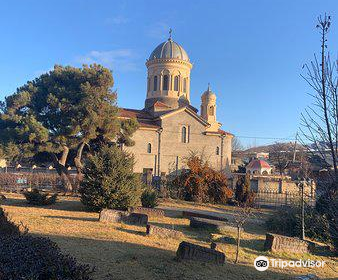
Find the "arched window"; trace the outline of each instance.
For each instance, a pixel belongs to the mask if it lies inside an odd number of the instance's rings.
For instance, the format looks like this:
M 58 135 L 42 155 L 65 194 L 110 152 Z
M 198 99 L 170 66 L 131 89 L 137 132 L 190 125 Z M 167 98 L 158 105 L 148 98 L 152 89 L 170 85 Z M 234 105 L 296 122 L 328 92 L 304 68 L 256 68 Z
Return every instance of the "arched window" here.
M 212 107 L 209 107 L 209 115 L 214 116 L 215 112 L 214 113 L 215 109 L 214 106 L 210 106 Z
M 154 82 L 153 87 L 153 91 L 157 91 L 157 85 L 158 81 L 157 83 L 158 77 L 156 76 L 154 76 Z
M 183 92 L 186 93 L 187 87 L 187 78 L 184 78 L 183 81 Z
M 150 79 L 148 76 L 147 83 L 147 91 L 150 91 Z
M 179 76 L 175 76 L 174 79 L 174 91 L 178 91 L 179 89 Z
M 151 143 L 148 143 L 147 146 L 147 153 L 151 153 L 152 152 L 152 148 Z
M 218 146 L 216 148 L 216 155 L 219 155 L 220 154 L 220 150 Z
M 168 90 L 168 81 L 169 83 L 168 79 L 168 75 L 164 75 L 163 78 L 163 90 Z
M 187 143 L 187 129 L 184 125 L 182 128 L 182 143 Z

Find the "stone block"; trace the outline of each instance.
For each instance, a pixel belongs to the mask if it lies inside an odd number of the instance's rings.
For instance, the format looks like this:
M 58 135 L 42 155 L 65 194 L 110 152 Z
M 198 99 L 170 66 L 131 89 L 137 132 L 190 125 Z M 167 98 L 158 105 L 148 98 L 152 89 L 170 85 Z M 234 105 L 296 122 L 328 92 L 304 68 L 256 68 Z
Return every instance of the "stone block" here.
M 205 262 L 209 262 L 218 264 L 222 264 L 225 263 L 226 257 L 225 259 L 225 254 L 219 251 L 217 251 L 213 249 L 204 247 L 183 241 L 184 242 L 181 242 L 176 253 L 177 259 L 182 260 L 193 260 Z
M 123 218 L 124 222 L 136 225 L 147 225 L 148 221 L 148 216 L 146 214 L 136 213 L 129 213 Z
M 122 222 L 124 217 L 126 216 L 127 212 L 123 211 L 116 210 L 110 209 L 104 209 L 100 212 L 99 221 L 104 222 L 109 222 L 118 223 Z
M 126 211 L 122 211 L 110 209 L 104 209 L 100 212 L 99 221 L 104 222 L 120 223 L 122 222 L 137 225 L 147 225 L 148 221 L 148 216 L 144 214 L 136 213 L 130 213 Z
M 146 230 L 146 234 L 149 235 L 155 235 L 167 238 L 180 238 L 184 236 L 182 232 L 175 230 L 161 227 L 149 224 L 148 223 Z
M 228 220 L 227 218 L 210 214 L 203 213 L 199 212 L 191 211 L 182 211 L 183 218 L 184 217 L 189 218 L 194 217 L 207 219 L 221 221 L 227 222 Z
M 267 233 L 266 236 L 265 244 L 264 245 L 264 249 L 267 250 L 274 252 L 281 252 L 300 253 L 308 253 L 309 251 L 309 243 L 306 241 L 302 240 L 298 238 L 291 237 L 275 234 Z
M 199 229 L 210 230 L 218 232 L 222 232 L 224 231 L 233 233 L 237 233 L 237 228 L 235 225 L 220 221 L 213 220 L 201 218 L 193 217 L 191 218 L 190 219 L 190 227 Z M 242 227 L 240 231 L 243 231 Z
M 165 213 L 164 214 L 164 210 L 154 208 L 136 207 L 131 207 L 129 210 L 130 212 L 135 213 L 139 213 L 148 215 L 150 217 L 163 217 Z

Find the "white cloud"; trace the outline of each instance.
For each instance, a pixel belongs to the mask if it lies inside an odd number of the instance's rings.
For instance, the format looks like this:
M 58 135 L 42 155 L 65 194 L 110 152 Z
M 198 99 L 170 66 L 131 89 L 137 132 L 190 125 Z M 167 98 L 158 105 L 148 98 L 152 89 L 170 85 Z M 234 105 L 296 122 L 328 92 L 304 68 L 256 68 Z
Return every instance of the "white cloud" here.
M 83 56 L 79 56 L 75 61 L 82 64 L 100 64 L 113 70 L 122 71 L 134 71 L 139 70 L 135 61 L 135 56 L 132 50 L 128 49 L 115 49 L 117 50 L 102 51 L 98 51 L 94 50 Z

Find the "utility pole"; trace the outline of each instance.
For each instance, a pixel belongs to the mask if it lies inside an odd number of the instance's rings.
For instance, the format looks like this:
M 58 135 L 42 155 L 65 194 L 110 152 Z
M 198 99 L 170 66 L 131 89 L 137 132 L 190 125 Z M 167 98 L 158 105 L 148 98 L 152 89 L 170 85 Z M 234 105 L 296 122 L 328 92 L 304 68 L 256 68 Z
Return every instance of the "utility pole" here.
M 223 169 L 223 153 L 224 141 L 225 135 L 222 134 L 220 137 L 221 137 L 221 159 L 220 170 L 222 173 Z
M 294 146 L 293 161 L 294 164 L 296 157 L 296 151 L 297 143 L 298 133 L 297 131 L 295 138 Z
M 304 178 L 302 178 L 299 183 L 299 185 L 301 189 L 301 239 L 304 240 L 305 238 L 305 209 L 304 192 L 304 187 L 306 182 Z
M 160 169 L 160 161 L 161 145 L 161 133 L 163 132 L 163 128 L 161 127 L 157 130 L 158 136 L 158 148 L 157 163 L 158 163 L 157 166 L 157 175 L 159 178 L 161 174 Z

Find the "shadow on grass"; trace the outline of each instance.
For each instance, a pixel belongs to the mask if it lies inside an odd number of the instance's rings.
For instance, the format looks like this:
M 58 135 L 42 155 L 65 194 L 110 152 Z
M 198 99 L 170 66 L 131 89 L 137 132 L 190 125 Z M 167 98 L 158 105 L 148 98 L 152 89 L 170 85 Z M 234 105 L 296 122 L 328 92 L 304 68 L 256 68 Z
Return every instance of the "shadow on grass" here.
M 253 266 L 246 266 L 239 264 L 226 263 L 223 265 L 216 265 L 203 262 L 191 261 L 175 261 L 175 251 L 170 251 L 160 248 L 155 248 L 151 245 L 138 244 L 136 239 L 134 243 L 71 237 L 65 236 L 46 235 L 58 244 L 60 248 L 78 259 L 78 261 L 88 264 L 95 267 L 94 279 L 106 280 L 139 279 L 170 280 L 174 279 L 187 280 L 193 280 L 197 279 L 204 280 L 219 280 L 223 279 L 232 280 L 242 279 L 246 280 L 263 279 L 292 279 L 292 276 L 282 273 L 269 271 L 261 272 L 256 271 Z
M 205 230 L 194 229 L 189 226 L 190 225 L 173 224 L 169 224 L 157 222 L 151 222 L 149 223 L 157 226 L 175 230 L 182 232 L 184 235 L 193 239 L 198 239 L 202 241 L 210 242 L 211 240 L 211 233 L 212 235 L 213 231 L 207 229 Z
M 45 218 L 59 219 L 63 219 L 79 221 L 97 221 L 100 219 L 96 218 L 89 218 L 75 217 L 59 216 L 54 216 L 48 215 L 46 216 L 42 216 Z
M 136 230 L 128 229 L 123 227 L 119 227 L 115 229 L 117 229 L 117 230 L 128 233 L 135 234 L 141 236 L 146 236 L 146 229 L 144 226 L 144 231 Z
M 58 199 L 56 203 L 51 205 L 44 205 L 40 206 L 28 204 L 24 197 L 24 195 L 22 199 L 8 197 L 6 200 L 1 201 L 1 205 L 8 206 L 23 207 L 28 208 L 26 207 L 38 208 L 49 209 L 65 211 L 77 211 L 81 212 L 88 211 L 85 207 L 80 201 L 76 200 L 64 200 L 62 197 Z

